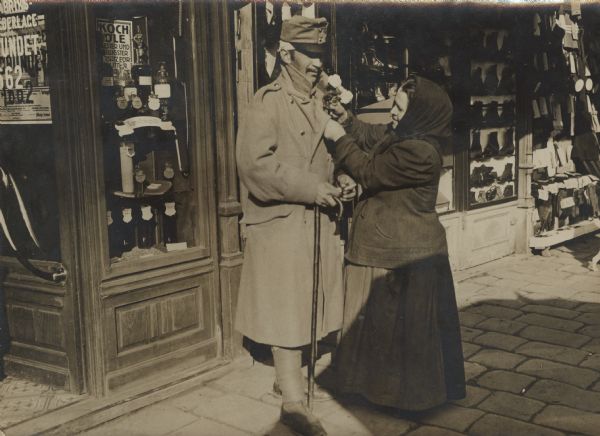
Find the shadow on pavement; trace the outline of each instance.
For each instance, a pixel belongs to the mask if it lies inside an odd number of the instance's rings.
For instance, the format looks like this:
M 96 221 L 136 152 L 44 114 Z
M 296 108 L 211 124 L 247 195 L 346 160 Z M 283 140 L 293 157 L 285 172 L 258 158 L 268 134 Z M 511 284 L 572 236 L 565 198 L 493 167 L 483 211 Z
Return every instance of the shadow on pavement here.
M 333 400 L 315 403 L 314 411 L 330 435 L 449 435 L 456 434 L 485 435 L 528 434 L 559 435 L 563 432 L 592 435 L 597 435 L 600 421 L 600 285 L 596 301 L 554 298 L 532 300 L 527 298 L 507 299 L 495 298 L 477 302 L 461 309 L 460 315 L 467 388 L 467 397 L 423 412 L 410 412 L 374 405 L 358 395 L 342 395 L 335 391 L 335 362 L 322 373 L 318 380 L 320 386 L 333 394 Z M 283 425 L 277 424 L 265 434 L 274 435 L 289 435 L 293 433 Z M 591 255 L 582 253 L 581 262 L 588 261 Z

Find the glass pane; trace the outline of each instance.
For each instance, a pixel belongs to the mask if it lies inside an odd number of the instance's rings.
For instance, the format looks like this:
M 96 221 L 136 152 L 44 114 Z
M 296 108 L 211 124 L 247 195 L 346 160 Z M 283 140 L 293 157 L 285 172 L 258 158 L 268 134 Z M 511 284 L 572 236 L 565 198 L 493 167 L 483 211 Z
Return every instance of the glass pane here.
M 172 251 L 185 249 L 195 245 L 194 223 L 198 207 L 192 181 L 194 172 L 190 165 L 188 137 L 188 98 L 187 65 L 183 62 L 187 35 L 182 35 L 183 15 L 177 2 L 99 5 L 96 16 L 97 61 L 101 99 L 100 108 L 103 124 L 104 160 L 109 251 L 112 262 L 156 256 Z
M 46 43 L 46 23 L 47 13 L 42 5 L 30 5 L 25 2 L 14 2 L 5 14 L 0 14 L 0 163 L 2 170 L 0 177 L 0 206 L 4 223 L 0 232 L 1 255 L 14 256 L 13 245 L 24 258 L 60 261 L 60 235 L 52 120 L 50 104 L 50 92 L 48 66 L 53 60 Z

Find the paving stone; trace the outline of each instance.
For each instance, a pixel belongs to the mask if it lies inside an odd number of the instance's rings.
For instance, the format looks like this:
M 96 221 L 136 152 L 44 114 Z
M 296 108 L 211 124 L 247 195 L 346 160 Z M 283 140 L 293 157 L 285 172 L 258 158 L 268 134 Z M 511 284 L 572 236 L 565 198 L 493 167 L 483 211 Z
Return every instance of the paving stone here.
M 548 403 L 557 404 L 597 413 L 600 412 L 600 393 L 584 390 L 568 384 L 550 380 L 543 379 L 536 382 L 532 387 L 528 389 L 525 395 Z
M 480 346 L 466 342 L 462 342 L 463 355 L 465 359 L 467 359 L 474 354 L 478 352 L 481 348 Z
M 464 362 L 465 376 L 465 377 L 467 381 L 472 380 L 476 378 L 481 374 L 488 370 L 487 369 L 487 368 L 477 363 L 466 361 Z
M 520 332 L 519 335 L 524 338 L 532 340 L 546 342 L 558 345 L 580 347 L 590 341 L 590 337 L 574 333 L 566 332 L 563 331 L 536 326 L 529 326 Z
M 582 347 L 580 348 L 584 351 L 595 354 L 600 354 L 600 338 L 594 338 L 589 342 Z
M 590 303 L 583 303 L 576 308 L 576 310 L 581 312 L 596 313 L 600 313 L 600 304 Z
M 200 418 L 195 421 L 181 428 L 173 433 L 169 433 L 169 436 L 188 436 L 192 435 L 197 436 L 212 436 L 216 435 L 239 436 L 250 435 L 252 434 L 206 418 Z M 286 434 L 293 435 L 290 430 L 290 432 Z M 271 432 L 270 435 L 274 435 L 276 433 Z M 286 433 L 278 433 L 279 436 Z M 120 433 L 116 433 L 117 436 Z
M 525 339 L 514 336 L 493 332 L 488 332 L 483 334 L 476 337 L 473 342 L 484 346 L 488 346 L 493 348 L 497 348 L 509 351 L 512 351 L 527 341 Z
M 489 295 L 490 299 L 485 302 L 488 304 L 502 306 L 510 308 L 517 309 L 529 303 L 522 299 L 518 291 L 509 291 L 504 288 L 500 288 L 493 286 L 489 286 L 486 289 L 479 292 L 479 295 Z M 504 298 L 502 299 L 496 298 L 500 295 Z
M 555 428 L 573 433 L 574 432 L 589 435 L 598 435 L 600 431 L 600 414 L 592 413 L 561 406 L 551 405 L 546 408 L 535 418 L 534 422 L 546 426 Z
M 575 280 L 572 281 L 572 289 L 574 289 L 589 292 L 597 292 L 600 288 L 600 277 L 586 274 L 579 277 Z M 584 272 L 590 272 L 588 270 Z
M 483 331 L 481 330 L 468 327 L 461 326 L 461 336 L 462 340 L 472 342 L 473 339 L 483 333 Z
M 521 309 L 525 312 L 530 312 L 567 319 L 571 319 L 575 318 L 581 314 L 573 310 L 544 305 L 538 304 L 534 305 L 526 305 Z
M 477 382 L 481 386 L 494 390 L 506 391 L 514 393 L 520 393 L 525 389 L 533 382 L 535 381 L 535 378 L 525 375 L 502 370 L 494 370 L 488 372 L 480 377 Z
M 462 281 L 464 282 L 457 283 L 455 287 L 456 287 L 456 293 L 457 295 L 462 294 L 467 294 L 474 293 L 486 287 L 484 286 L 486 285 L 467 281 Z
M 452 403 L 464 407 L 474 407 L 492 393 L 488 390 L 476 386 L 468 385 L 466 387 L 466 392 L 467 394 L 465 398 L 461 400 L 453 400 Z
M 575 321 L 583 322 L 583 323 L 591 325 L 599 325 L 600 323 L 600 312 L 597 312 L 593 313 L 584 313 L 575 319 Z
M 407 420 L 402 419 L 389 414 L 385 414 L 375 409 L 372 405 L 354 404 L 347 404 L 341 409 L 336 409 L 331 413 L 323 416 L 322 421 L 323 425 L 329 434 L 360 435 L 383 435 L 402 434 L 406 432 L 415 424 Z
M 600 382 L 597 383 L 591 388 L 593 391 L 600 392 Z
M 532 359 L 525 362 L 518 367 L 517 371 L 539 378 L 544 378 L 571 384 L 583 388 L 587 387 L 600 378 L 600 374 L 595 371 L 546 360 L 538 359 Z
M 227 393 L 215 398 L 210 398 L 206 400 L 195 404 L 196 407 L 192 410 L 193 414 L 199 417 L 211 419 L 229 425 L 238 429 L 254 433 L 259 432 L 279 419 L 280 408 L 266 404 L 263 402 L 238 395 Z
M 548 359 L 570 364 L 575 365 L 582 361 L 586 358 L 587 353 L 577 349 L 539 342 L 529 342 L 522 345 L 515 350 L 515 352 L 529 356 Z
M 461 407 L 451 404 L 446 404 L 425 413 L 420 419 L 420 421 L 428 424 L 463 432 L 474 422 L 481 417 L 484 413 L 478 410 Z
M 517 321 L 528 324 L 568 331 L 574 332 L 585 325 L 580 322 L 535 313 L 529 313 L 518 318 Z
M 476 326 L 480 329 L 502 333 L 509 334 L 514 334 L 527 326 L 524 323 L 512 320 L 497 318 L 490 318 L 482 322 Z
M 539 411 L 546 406 L 545 403 L 527 398 L 522 396 L 504 392 L 493 392 L 490 396 L 483 401 L 478 407 L 479 409 L 505 416 L 522 420 L 528 420 Z
M 564 299 L 567 298 L 572 298 L 574 294 L 578 292 L 578 291 L 570 289 L 569 285 L 567 284 L 554 283 L 550 284 L 541 284 L 535 283 L 524 287 L 522 290 L 523 293 L 529 295 L 529 298 L 533 298 L 533 295 L 537 294 L 541 294 L 545 298 L 549 300 L 560 298 Z
M 158 436 L 173 432 L 199 419 L 192 414 L 185 412 L 165 403 L 159 403 L 154 405 L 146 407 L 134 413 L 128 414 L 120 418 L 97 427 L 84 433 L 87 436 L 121 435 L 142 436 Z
M 480 351 L 469 360 L 483 365 L 489 368 L 500 369 L 511 369 L 515 367 L 526 359 L 526 357 L 516 354 L 500 350 L 492 349 L 485 349 Z
M 554 299 L 549 299 L 544 302 L 545 305 L 550 306 L 567 309 L 572 309 L 576 310 L 576 307 L 580 305 L 579 301 L 574 301 L 565 299 L 557 298 L 552 298 Z
M 600 354 L 591 354 L 593 355 L 586 356 L 586 358 L 579 364 L 581 367 L 594 369 L 598 371 L 600 371 Z
M 517 420 L 492 414 L 488 414 L 475 423 L 469 430 L 469 435 L 476 436 L 498 436 L 517 435 L 521 436 L 525 435 L 530 436 L 564 436 L 561 432 L 542 427 Z
M 581 292 L 576 292 L 569 297 L 581 302 L 600 304 L 600 293 L 598 292 L 588 292 L 585 291 Z
M 485 285 L 493 285 L 498 282 L 498 278 L 487 274 L 488 273 L 482 273 L 482 274 L 470 277 L 467 280 L 474 283 Z
M 486 319 L 486 317 L 482 315 L 466 311 L 462 311 L 459 313 L 460 323 L 462 326 L 471 327 L 475 327 L 477 324 Z
M 596 338 L 600 338 L 600 325 L 595 325 L 591 326 L 588 326 L 578 331 L 578 333 L 588 336 Z
M 421 426 L 415 430 L 411 432 L 407 433 L 407 435 L 414 436 L 459 436 L 464 433 L 458 433 L 450 430 L 437 427 L 429 426 Z
M 513 319 L 523 314 L 518 310 L 494 305 L 486 304 L 482 304 L 466 309 L 470 312 L 480 314 L 488 317 L 492 317 L 506 319 Z

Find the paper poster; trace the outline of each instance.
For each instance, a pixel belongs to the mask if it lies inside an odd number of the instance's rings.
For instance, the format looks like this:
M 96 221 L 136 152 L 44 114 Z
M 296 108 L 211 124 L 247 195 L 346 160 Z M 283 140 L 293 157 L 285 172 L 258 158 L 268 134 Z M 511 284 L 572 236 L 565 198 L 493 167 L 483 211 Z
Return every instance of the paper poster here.
M 111 66 L 113 70 L 113 74 L 118 77 L 130 73 L 133 62 L 133 54 L 132 35 L 133 25 L 132 21 L 120 20 L 116 20 L 98 19 L 96 23 L 97 37 L 98 37 L 101 50 L 102 62 Z
M 46 41 L 46 23 L 44 15 L 29 12 L 29 5 L 23 1 L 23 7 L 9 10 L 3 9 L 0 14 L 0 124 L 50 124 L 52 120 L 50 98 L 50 91 L 47 74 L 48 56 Z

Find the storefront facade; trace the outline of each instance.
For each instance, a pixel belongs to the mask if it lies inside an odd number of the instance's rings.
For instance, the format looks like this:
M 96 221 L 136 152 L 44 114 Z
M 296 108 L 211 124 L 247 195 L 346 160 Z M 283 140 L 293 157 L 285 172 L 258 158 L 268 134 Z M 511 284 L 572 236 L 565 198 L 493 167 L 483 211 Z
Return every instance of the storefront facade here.
M 59 219 L 40 231 L 38 212 L 31 213 L 34 227 L 41 235 L 39 250 L 23 231 L 14 233 L 24 242 L 22 251 L 41 271 L 65 267 L 66 279 L 55 283 L 36 278 L 14 261 L 12 250 L 6 246 L 2 261 L 9 271 L 4 282 L 12 347 L 5 359 L 8 373 L 60 386 L 69 390 L 103 396 L 143 381 L 146 388 L 220 365 L 233 358 L 231 314 L 241 259 L 237 222 L 240 212 L 233 154 L 234 136 L 231 73 L 228 4 L 178 1 L 157 3 L 135 2 L 102 4 L 62 3 L 55 6 L 34 6 L 3 12 L 11 23 L 23 22 L 22 16 L 38 20 L 34 30 L 46 44 L 31 56 L 44 62 L 44 83 L 33 68 L 24 75 L 26 87 L 49 94 L 48 113 L 42 125 L 24 118 L 32 109 L 22 109 L 2 126 L 4 154 L 24 193 L 28 210 L 38 210 L 41 202 L 48 217 L 53 211 Z M 3 68 L 25 62 L 20 53 L 5 53 Z M 13 25 L 6 37 L 22 38 L 28 32 Z M 31 181 L 43 176 L 45 181 L 31 187 Z M 28 164 L 27 153 L 32 153 L 34 163 Z M 35 158 L 41 149 L 45 159 Z
M 529 253 L 534 237 L 541 237 L 537 199 L 532 194 L 536 121 L 539 117 L 532 102 L 543 105 L 535 82 L 533 55 L 536 17 L 559 16 L 555 9 L 436 7 L 430 6 L 178 1 L 167 2 L 82 3 L 77 1 L 2 13 L 8 17 L 37 15 L 36 33 L 44 35 L 44 43 L 27 62 L 27 83 L 38 97 L 35 111 L 23 109 L 2 120 L 3 153 L 3 165 L 12 167 L 25 194 L 42 250 L 29 240 L 21 249 L 42 270 L 66 269 L 66 280 L 53 283 L 34 277 L 17 263 L 6 246 L 1 261 L 9 272 L 4 282 L 12 343 L 6 362 L 9 372 L 100 397 L 134 386 L 156 387 L 227 363 L 241 353 L 241 338 L 233 331 L 233 317 L 243 253 L 239 183 L 235 167 L 235 130 L 256 90 L 274 78 L 278 69 L 275 48 L 281 21 L 294 14 L 326 17 L 330 24 L 330 47 L 325 64 L 329 73 L 336 72 L 355 97 L 351 107 L 360 117 L 385 122 L 386 113 L 376 106 L 409 71 L 424 74 L 446 87 L 455 107 L 453 145 L 446 151 L 437 210 L 446 229 L 453 269 L 464 269 L 514 253 Z M 31 123 L 32 113 L 40 122 Z

